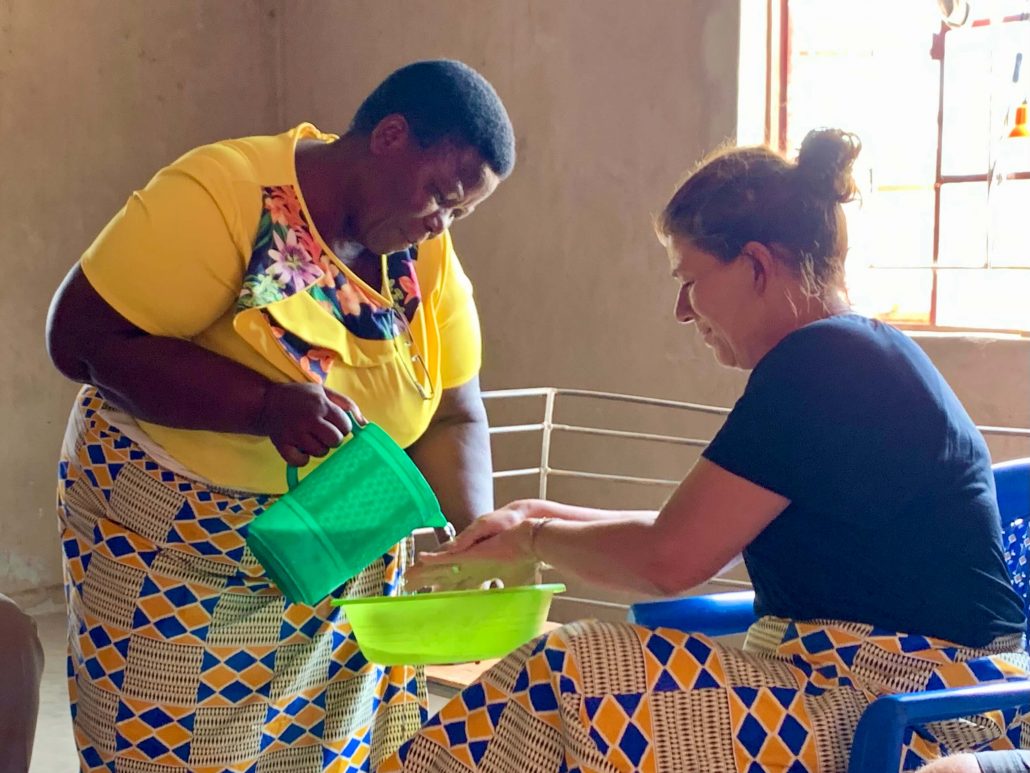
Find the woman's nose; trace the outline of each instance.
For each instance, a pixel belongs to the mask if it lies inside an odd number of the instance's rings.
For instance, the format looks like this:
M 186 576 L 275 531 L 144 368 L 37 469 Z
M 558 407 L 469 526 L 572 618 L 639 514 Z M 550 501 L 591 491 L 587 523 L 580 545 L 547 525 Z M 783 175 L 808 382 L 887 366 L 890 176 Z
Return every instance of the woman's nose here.
M 689 298 L 689 287 L 682 287 L 678 293 L 675 305 L 674 312 L 677 321 L 685 324 L 693 321 L 695 317 L 694 311 Z
M 425 219 L 425 226 L 433 238 L 437 236 L 449 227 L 453 220 L 452 213 L 448 210 L 438 210 Z

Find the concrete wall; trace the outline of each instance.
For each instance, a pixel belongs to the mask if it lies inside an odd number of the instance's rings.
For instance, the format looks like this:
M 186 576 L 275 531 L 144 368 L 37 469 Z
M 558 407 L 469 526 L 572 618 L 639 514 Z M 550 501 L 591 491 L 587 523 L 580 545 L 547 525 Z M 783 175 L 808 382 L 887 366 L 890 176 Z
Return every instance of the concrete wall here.
M 989 337 L 924 334 L 916 335 L 916 339 L 943 373 L 974 420 L 981 425 L 1030 427 L 1030 338 L 995 340 Z M 998 460 L 1030 456 L 1030 439 L 999 436 L 988 434 L 987 438 L 993 457 Z
M 393 68 L 418 57 L 460 57 L 487 74 L 506 101 L 516 125 L 520 158 L 515 174 L 471 219 L 454 229 L 458 251 L 476 286 L 485 335 L 484 385 L 488 388 L 542 385 L 582 387 L 731 405 L 745 382 L 744 374 L 719 368 L 693 333 L 672 322 L 673 283 L 650 223 L 681 175 L 702 153 L 735 134 L 738 4 L 724 0 L 650 0 L 642 5 L 613 0 L 363 0 L 165 1 L 8 0 L 0 5 L 0 210 L 8 214 L 8 282 L 1 286 L 0 320 L 6 323 L 0 409 L 6 430 L 0 467 L 0 590 L 15 592 L 60 581 L 53 511 L 53 468 L 72 389 L 52 371 L 41 348 L 46 303 L 60 278 L 129 192 L 164 163 L 191 146 L 225 136 L 274 131 L 307 119 L 328 130 L 342 130 L 365 93 Z M 920 339 L 981 422 L 1030 425 L 1030 341 Z M 645 456 L 631 446 L 592 443 L 560 449 L 563 456 L 614 471 L 650 470 L 674 478 L 688 466 L 692 454 Z M 711 434 L 718 421 L 685 419 L 674 427 L 660 416 L 583 407 L 572 412 L 577 421 L 603 420 L 654 431 Z M 529 441 L 498 448 L 500 464 L 529 462 L 537 446 Z M 555 492 L 570 499 L 599 494 L 573 487 Z M 1026 444 L 1006 445 L 1003 454 L 1030 453 Z
M 288 122 L 311 120 L 326 127 L 344 127 L 361 98 L 386 72 L 412 59 L 442 56 L 461 58 L 482 71 L 495 85 L 509 108 L 517 132 L 519 159 L 514 175 L 473 217 L 454 228 L 457 250 L 476 285 L 486 338 L 485 384 L 490 387 L 548 384 L 598 385 L 621 390 L 721 400 L 742 381 L 738 374 L 712 372 L 708 355 L 671 321 L 673 294 L 665 254 L 653 235 L 651 220 L 684 171 L 706 150 L 735 135 L 738 14 L 736 3 L 719 0 L 651 0 L 642 5 L 613 0 L 451 0 L 442 14 L 439 3 L 426 0 L 357 0 L 335 3 L 292 1 L 283 19 L 283 108 Z M 708 373 L 700 387 L 695 376 L 699 368 Z
M 43 350 L 44 320 L 49 301 L 60 280 L 133 189 L 142 186 L 155 171 L 191 147 L 228 136 L 277 130 L 278 36 L 274 16 L 279 4 L 261 1 L 206 2 L 199 0 L 144 2 L 137 0 L 2 0 L 0 8 L 0 206 L 5 221 L 4 280 L 0 285 L 0 425 L 4 439 L 0 454 L 0 592 L 13 593 L 60 582 L 59 548 L 54 510 L 55 472 L 59 445 L 75 388 L 55 373 Z

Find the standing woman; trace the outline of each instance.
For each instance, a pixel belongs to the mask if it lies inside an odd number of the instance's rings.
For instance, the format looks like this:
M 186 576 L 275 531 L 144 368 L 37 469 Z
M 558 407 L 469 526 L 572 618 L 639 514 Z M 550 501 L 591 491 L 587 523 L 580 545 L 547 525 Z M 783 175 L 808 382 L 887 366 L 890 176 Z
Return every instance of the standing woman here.
M 746 389 L 709 446 L 660 512 L 613 512 L 524 499 L 478 520 L 443 552 L 424 556 L 408 578 L 411 584 L 473 583 L 500 573 L 502 568 L 544 562 L 580 579 L 630 591 L 673 596 L 707 581 L 742 553 L 754 587 L 757 618 L 741 649 L 688 631 L 599 622 L 573 623 L 512 653 L 449 704 L 378 772 L 524 771 L 649 771 L 693 773 L 844 773 L 857 717 L 877 695 L 998 680 L 1028 673 L 1023 609 L 1004 565 L 991 465 L 985 443 L 943 378 L 916 344 L 893 327 L 849 311 L 843 285 L 847 241 L 841 204 L 855 193 L 850 169 L 860 147 L 855 137 L 835 129 L 809 133 L 794 164 L 765 148 L 725 149 L 701 165 L 676 192 L 657 222 L 678 288 L 675 317 L 695 327 L 721 364 L 751 371 Z M 948 749 L 1019 743 L 1023 722 L 996 714 L 932 726 L 909 738 L 908 769 Z
M 286 465 L 316 465 L 352 428 L 347 414 L 374 420 L 407 450 L 437 493 L 447 517 L 463 525 L 493 507 L 488 433 L 478 385 L 481 340 L 471 289 L 453 250 L 448 228 L 483 202 L 514 167 L 513 127 L 496 92 L 478 73 L 456 61 L 418 61 L 393 73 L 362 103 L 347 133 L 338 138 L 305 123 L 283 134 L 224 141 L 190 151 L 133 194 L 72 270 L 53 301 L 48 326 L 48 349 L 58 370 L 84 385 L 72 410 L 60 465 L 58 498 L 69 620 L 69 682 L 75 735 L 82 771 L 364 771 L 418 728 L 425 699 L 423 677 L 412 667 L 381 668 L 365 661 L 341 612 L 324 601 L 314 607 L 286 602 L 245 546 L 247 528 L 286 488 Z M 394 594 L 410 553 L 403 541 L 340 590 L 346 596 Z

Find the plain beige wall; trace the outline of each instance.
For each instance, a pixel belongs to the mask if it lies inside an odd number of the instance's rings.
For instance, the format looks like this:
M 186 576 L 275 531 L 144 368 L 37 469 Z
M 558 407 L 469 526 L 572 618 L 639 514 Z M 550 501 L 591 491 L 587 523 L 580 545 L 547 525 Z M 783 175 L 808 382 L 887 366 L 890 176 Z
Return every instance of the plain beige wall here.
M 60 582 L 59 544 L 54 508 L 58 450 L 75 388 L 54 371 L 43 349 L 44 321 L 50 298 L 65 273 L 134 189 L 142 186 L 157 169 L 193 146 L 228 136 L 277 131 L 278 29 L 273 18 L 278 4 L 266 2 L 95 0 L 0 0 L 0 208 L 5 220 L 4 281 L 0 283 L 0 363 L 0 423 L 4 437 L 0 457 L 0 592 L 13 593 Z
M 643 4 L 613 0 L 450 0 L 444 7 L 430 0 L 353 0 L 335 3 L 294 0 L 284 18 L 283 105 L 287 121 L 311 120 L 327 128 L 344 127 L 362 97 L 391 69 L 413 59 L 444 56 L 462 59 L 486 74 L 504 99 L 516 128 L 519 158 L 514 176 L 471 218 L 454 228 L 458 253 L 475 284 L 485 333 L 484 385 L 491 388 L 542 384 L 595 385 L 622 391 L 692 396 L 700 400 L 723 400 L 744 381 L 739 374 L 714 372 L 702 347 L 670 321 L 673 293 L 664 252 L 654 236 L 650 221 L 685 170 L 705 151 L 735 134 L 738 9 L 728 0 L 649 0 Z
M 515 174 L 475 216 L 454 229 L 459 253 L 475 284 L 485 335 L 484 387 L 542 385 L 584 387 L 730 405 L 745 383 L 745 374 L 718 368 L 693 333 L 671 319 L 674 287 L 649 222 L 686 168 L 736 130 L 738 9 L 731 0 L 436 0 L 282 0 L 274 1 L 7 0 L 0 4 L 0 210 L 8 215 L 8 254 L 0 317 L 8 331 L 0 390 L 6 433 L 0 476 L 6 497 L 0 510 L 0 589 L 12 593 L 60 581 L 53 497 L 56 456 L 73 389 L 52 371 L 41 346 L 46 304 L 64 272 L 128 195 L 162 165 L 190 146 L 227 136 L 274 131 L 307 119 L 327 130 L 342 131 L 363 95 L 394 67 L 416 58 L 459 57 L 484 72 L 505 99 L 515 124 L 520 158 Z M 1030 426 L 1030 342 L 920 338 L 978 422 Z M 594 445 L 582 452 L 612 470 L 628 469 L 641 460 L 631 447 Z M 1029 452 L 1025 444 L 1007 444 L 1003 456 Z M 688 462 L 670 461 L 663 474 L 676 475 Z

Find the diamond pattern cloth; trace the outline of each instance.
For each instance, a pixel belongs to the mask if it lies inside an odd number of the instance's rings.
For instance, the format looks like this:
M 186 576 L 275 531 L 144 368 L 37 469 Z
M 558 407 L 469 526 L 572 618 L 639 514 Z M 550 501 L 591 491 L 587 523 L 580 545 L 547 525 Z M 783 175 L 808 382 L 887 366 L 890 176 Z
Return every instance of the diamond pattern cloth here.
M 186 771 L 252 773 L 366 773 L 416 731 L 425 715 L 425 683 L 419 668 L 374 666 L 364 658 L 339 607 L 289 604 L 267 579 L 245 543 L 247 525 L 271 503 L 274 497 L 216 490 L 166 470 L 104 418 L 103 402 L 92 388 L 83 389 L 74 408 L 59 471 L 58 499 L 69 622 L 69 690 L 81 771 L 91 773 Z M 411 547 L 402 542 L 343 587 L 337 596 L 393 595 Z
M 838 621 L 797 622 L 766 617 L 753 624 L 742 649 L 682 631 L 591 621 L 567 625 L 510 654 L 455 698 L 377 769 L 378 773 L 617 773 L 844 773 L 856 723 L 866 704 L 882 694 L 940 686 L 957 686 L 1026 677 L 1030 664 L 1019 635 L 1000 639 L 983 649 L 964 648 L 942 640 L 882 631 L 866 625 Z M 921 728 L 906 739 L 905 770 L 912 770 L 944 753 L 957 750 L 1018 747 L 1030 728 L 1022 716 L 996 713 Z

